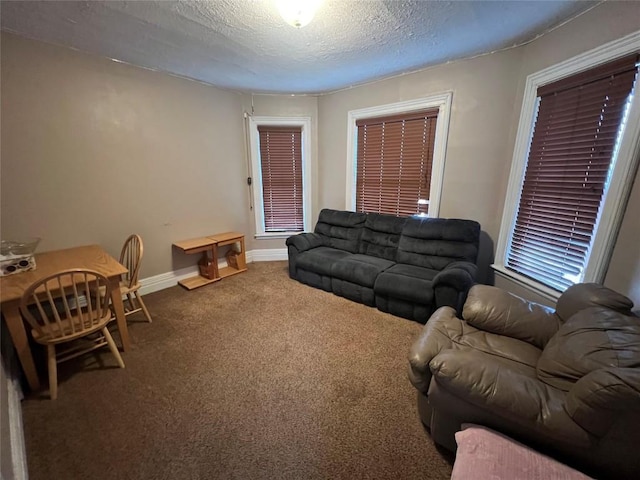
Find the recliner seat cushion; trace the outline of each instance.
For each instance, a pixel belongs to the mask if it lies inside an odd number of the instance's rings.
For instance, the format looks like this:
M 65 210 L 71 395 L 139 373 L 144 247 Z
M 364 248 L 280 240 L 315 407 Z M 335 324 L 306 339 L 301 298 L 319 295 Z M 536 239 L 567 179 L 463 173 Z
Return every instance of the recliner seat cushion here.
M 539 379 L 545 383 L 567 392 L 580 378 L 597 369 L 612 367 L 622 368 L 640 366 L 640 318 L 633 316 L 627 316 L 605 307 L 593 307 L 580 311 L 567 320 L 547 344 L 539 360 L 537 369 Z
M 434 299 L 434 293 L 432 283 L 433 278 L 437 275 L 438 271 L 411 265 L 401 264 L 396 264 L 378 275 L 374 287 L 375 294 L 400 299 L 405 301 L 423 304 L 432 304 Z
M 329 276 L 331 275 L 331 269 L 334 263 L 352 255 L 352 254 L 343 250 L 322 246 L 324 247 L 318 247 L 311 250 L 300 253 L 297 260 L 297 268 L 317 273 L 322 275 Z
M 394 262 L 380 258 L 359 254 L 355 254 L 331 264 L 331 276 L 335 278 L 343 280 L 366 287 L 373 288 L 378 275 L 382 272 L 394 265 Z

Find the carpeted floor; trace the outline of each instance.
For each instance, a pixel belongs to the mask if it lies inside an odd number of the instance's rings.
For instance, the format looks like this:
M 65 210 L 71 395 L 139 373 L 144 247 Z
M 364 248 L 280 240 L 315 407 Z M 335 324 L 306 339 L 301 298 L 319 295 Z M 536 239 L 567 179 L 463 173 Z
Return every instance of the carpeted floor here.
M 22 404 L 30 479 L 415 479 L 446 479 L 452 474 L 449 461 L 433 445 L 421 426 L 416 409 L 416 391 L 407 379 L 407 352 L 422 326 L 289 280 L 285 261 L 249 264 L 249 271 L 190 292 L 176 286 L 144 297 L 155 321 L 148 325 L 141 314 L 129 317 L 133 348 L 122 355 L 127 368 L 119 370 L 108 350 L 60 366 L 59 399 L 51 402 L 46 395 L 28 397 Z

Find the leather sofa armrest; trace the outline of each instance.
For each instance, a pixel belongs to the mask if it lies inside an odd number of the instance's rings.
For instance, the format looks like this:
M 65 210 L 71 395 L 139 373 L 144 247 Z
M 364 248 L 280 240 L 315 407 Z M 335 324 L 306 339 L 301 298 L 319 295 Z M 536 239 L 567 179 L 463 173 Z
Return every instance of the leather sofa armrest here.
M 321 236 L 316 233 L 299 233 L 301 234 L 294 235 L 287 238 L 286 243 L 287 247 L 295 247 L 298 253 L 314 248 L 318 247 L 323 245 L 323 241 Z
M 448 349 L 452 347 L 452 339 L 461 334 L 462 321 L 456 317 L 456 313 L 454 309 L 450 307 L 440 307 L 431 317 L 416 340 L 412 345 L 408 356 L 409 362 L 409 378 L 412 384 L 422 393 L 426 395 L 428 391 L 432 376 L 429 366 L 430 361 L 443 350 Z
M 574 445 L 590 447 L 589 435 L 573 421 L 563 407 L 566 399 L 566 393 L 547 385 L 537 379 L 534 371 L 529 372 L 514 365 L 506 365 L 501 358 L 469 349 L 467 350 L 445 350 L 434 358 L 430 364 L 433 377 L 429 394 L 429 400 L 434 409 L 449 411 L 449 403 L 448 395 L 442 395 L 438 392 L 445 392 L 460 399 L 483 412 L 482 416 L 495 416 L 495 424 L 514 425 L 513 429 L 531 432 L 533 436 L 541 435 Z M 467 415 L 476 416 L 474 412 L 455 411 L 455 415 L 467 422 Z
M 434 357 L 429 365 L 435 381 L 444 389 L 474 405 L 493 412 L 502 417 L 518 417 L 527 421 L 534 421 L 545 408 L 548 387 L 534 376 L 527 375 L 512 368 L 493 356 L 469 349 L 465 350 L 447 350 Z
M 473 286 L 469 292 L 462 311 L 462 316 L 465 321 L 476 328 L 496 334 L 503 335 L 521 340 L 543 349 L 550 339 L 558 330 L 560 326 L 560 320 L 551 308 L 521 298 L 511 293 L 496 287 L 478 284 Z
M 565 409 L 574 421 L 587 431 L 599 437 L 603 437 L 620 416 L 633 413 L 640 414 L 640 368 L 620 368 L 614 367 L 595 370 L 586 375 L 573 385 L 567 396 Z

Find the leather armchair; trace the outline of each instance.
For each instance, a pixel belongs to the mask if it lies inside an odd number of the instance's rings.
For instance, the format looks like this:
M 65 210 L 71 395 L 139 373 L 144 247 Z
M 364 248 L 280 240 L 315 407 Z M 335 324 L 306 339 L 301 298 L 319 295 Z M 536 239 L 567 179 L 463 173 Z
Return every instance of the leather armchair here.
M 600 285 L 580 284 L 570 288 L 559 298 L 555 310 L 527 301 L 496 287 L 477 285 L 471 288 L 460 319 L 451 307 L 442 307 L 434 313 L 411 348 L 409 378 L 418 391 L 418 405 L 420 416 L 435 442 L 451 450 L 455 449 L 454 433 L 465 423 L 477 423 L 499 431 L 592 475 L 619 478 L 640 478 L 640 457 L 636 452 L 640 439 L 640 319 L 631 312 L 633 305 L 629 299 Z

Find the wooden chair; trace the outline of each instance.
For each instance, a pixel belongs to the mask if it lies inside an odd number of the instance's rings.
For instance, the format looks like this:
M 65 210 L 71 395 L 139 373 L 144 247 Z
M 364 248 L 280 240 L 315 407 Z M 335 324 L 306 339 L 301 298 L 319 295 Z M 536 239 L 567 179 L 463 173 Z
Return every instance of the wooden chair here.
M 109 307 L 110 289 L 108 278 L 97 272 L 84 269 L 72 269 L 59 272 L 39 280 L 26 289 L 22 297 L 20 307 L 22 314 L 32 328 L 32 334 L 35 341 L 47 347 L 49 383 L 51 399 L 57 399 L 57 364 L 107 345 L 115 357 L 120 368 L 124 368 L 124 362 L 106 326 L 112 318 Z M 79 340 L 79 342 L 56 354 L 56 346 Z M 106 292 L 106 296 L 94 295 L 96 288 Z
M 149 323 L 153 321 L 146 306 L 143 301 L 139 291 L 141 285 L 138 280 L 138 276 L 143 252 L 143 244 L 142 239 L 139 235 L 133 234 L 127 238 L 121 252 L 120 258 L 119 262 L 128 269 L 128 273 L 121 278 L 120 287 L 122 295 L 127 297 L 127 301 L 125 304 L 125 315 L 130 315 L 142 311 Z

